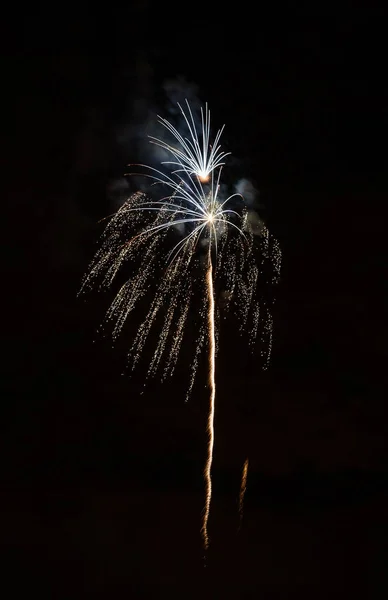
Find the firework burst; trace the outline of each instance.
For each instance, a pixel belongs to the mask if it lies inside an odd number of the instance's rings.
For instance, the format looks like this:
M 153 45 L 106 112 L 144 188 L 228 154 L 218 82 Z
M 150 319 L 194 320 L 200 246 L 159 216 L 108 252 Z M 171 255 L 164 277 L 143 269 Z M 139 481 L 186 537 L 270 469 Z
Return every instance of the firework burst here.
M 150 180 L 150 193 L 139 192 L 133 193 L 111 218 L 102 236 L 102 242 L 83 280 L 81 291 L 99 282 L 100 287 L 111 287 L 119 273 L 128 273 L 106 314 L 106 321 L 113 323 L 113 338 L 119 335 L 127 319 L 141 301 L 150 298 L 148 310 L 135 335 L 128 356 L 130 368 L 135 369 L 141 358 L 152 328 L 159 327 L 158 341 L 148 364 L 148 377 L 159 373 L 162 380 L 174 373 L 182 344 L 193 298 L 197 295 L 200 299 L 198 334 L 189 379 L 187 398 L 192 391 L 202 348 L 208 345 L 210 405 L 208 420 L 208 449 L 205 469 L 206 497 L 202 528 L 204 547 L 209 547 L 208 522 L 212 492 L 211 475 L 214 439 L 215 389 L 215 361 L 217 344 L 215 288 L 221 291 L 224 309 L 235 308 L 239 314 L 241 326 L 249 331 L 252 344 L 259 328 L 260 306 L 257 290 L 259 269 L 255 254 L 255 238 L 248 211 L 240 194 L 225 195 L 221 190 L 220 178 L 226 153 L 222 152 L 219 143 L 222 129 L 218 131 L 213 143 L 210 143 L 210 113 L 207 107 L 201 113 L 201 126 L 197 129 L 192 112 L 187 102 L 188 115 L 180 108 L 187 127 L 187 138 L 165 119 L 159 118 L 174 140 L 170 143 L 151 137 L 151 142 L 160 146 L 170 155 L 171 160 L 162 162 L 161 168 L 169 168 L 168 172 L 144 165 L 137 165 L 137 169 Z M 260 239 L 268 253 L 268 231 L 263 225 Z M 271 328 L 271 322 L 266 312 L 265 323 Z
M 198 131 L 194 117 L 188 101 L 186 100 L 188 114 L 186 114 L 178 102 L 178 106 L 182 115 L 187 128 L 188 136 L 183 135 L 167 120 L 158 116 L 159 123 L 170 133 L 173 140 L 171 143 L 155 137 L 150 136 L 151 143 L 155 144 L 166 150 L 169 155 L 172 155 L 173 160 L 165 161 L 161 164 L 171 165 L 178 172 L 184 172 L 197 177 L 203 182 L 208 182 L 211 174 L 214 170 L 224 165 L 224 160 L 230 153 L 222 152 L 219 142 L 224 128 L 224 126 L 218 131 L 212 144 L 210 141 L 210 111 L 206 103 L 204 111 L 201 106 L 201 119 L 200 134 Z

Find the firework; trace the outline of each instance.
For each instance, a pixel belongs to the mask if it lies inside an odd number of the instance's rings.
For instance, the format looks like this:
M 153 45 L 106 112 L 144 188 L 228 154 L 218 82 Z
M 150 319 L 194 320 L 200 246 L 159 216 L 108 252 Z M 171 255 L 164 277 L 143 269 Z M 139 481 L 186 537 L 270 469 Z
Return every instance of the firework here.
M 222 152 L 219 143 L 224 127 L 224 126 L 218 131 L 212 144 L 210 142 L 210 112 L 206 103 L 205 110 L 201 109 L 201 121 L 200 134 L 198 134 L 197 127 L 188 101 L 186 100 L 188 114 L 187 116 L 178 102 L 178 106 L 182 115 L 188 131 L 188 137 L 183 135 L 167 120 L 158 116 L 159 121 L 171 135 L 173 139 L 171 143 L 155 137 L 150 136 L 151 143 L 158 145 L 172 155 L 174 160 L 164 161 L 162 164 L 172 165 L 176 172 L 180 172 L 184 171 L 189 174 L 196 176 L 203 182 L 209 181 L 210 176 L 213 171 L 223 165 L 225 157 L 230 153 Z
M 220 179 L 226 153 L 222 152 L 219 143 L 222 129 L 218 131 L 213 143 L 210 143 L 210 113 L 207 107 L 201 113 L 201 124 L 198 130 L 191 110 L 187 102 L 188 117 L 180 106 L 188 134 L 187 138 L 164 119 L 159 120 L 173 138 L 172 144 L 152 137 L 151 142 L 160 146 L 170 155 L 171 160 L 163 162 L 160 170 L 143 164 L 136 166 L 151 182 L 149 193 L 139 192 L 133 193 L 111 218 L 102 236 L 102 242 L 83 280 L 81 291 L 99 282 L 100 287 L 110 287 L 119 276 L 124 280 L 107 312 L 105 322 L 112 322 L 114 339 L 120 334 L 128 318 L 141 301 L 149 301 L 148 310 L 136 332 L 128 353 L 128 360 L 132 371 L 138 365 L 153 328 L 159 328 L 158 340 L 148 363 L 148 377 L 160 373 L 162 381 L 174 373 L 185 333 L 193 298 L 200 297 L 198 315 L 198 334 L 190 373 L 187 398 L 192 390 L 199 363 L 199 357 L 204 345 L 208 345 L 210 404 L 207 427 L 208 437 L 207 457 L 205 470 L 206 500 L 203 518 L 202 533 L 205 549 L 209 545 L 208 524 L 212 491 L 211 474 L 214 440 L 215 390 L 215 360 L 217 345 L 215 302 L 215 284 L 222 295 L 224 311 L 234 307 L 239 314 L 241 326 L 251 332 L 251 343 L 257 334 L 259 319 L 259 303 L 256 289 L 259 270 L 255 256 L 255 238 L 248 211 L 240 194 L 224 195 L 221 190 Z M 268 232 L 263 225 L 261 238 L 268 247 Z

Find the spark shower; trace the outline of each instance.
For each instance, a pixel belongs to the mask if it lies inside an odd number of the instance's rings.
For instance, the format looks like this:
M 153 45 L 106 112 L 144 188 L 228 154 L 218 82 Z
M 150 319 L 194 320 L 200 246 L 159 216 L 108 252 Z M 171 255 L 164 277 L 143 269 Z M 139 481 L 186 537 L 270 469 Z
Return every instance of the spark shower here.
M 139 191 L 131 195 L 111 218 L 102 236 L 101 244 L 82 282 L 81 292 L 99 283 L 99 288 L 110 287 L 119 273 L 128 272 L 105 316 L 106 322 L 113 322 L 113 338 L 119 335 L 127 319 L 140 303 L 149 299 L 148 310 L 137 330 L 129 350 L 128 359 L 131 369 L 135 369 L 141 359 L 152 328 L 159 328 L 158 340 L 148 365 L 147 378 L 160 373 L 162 381 L 173 374 L 177 363 L 190 313 L 194 311 L 198 330 L 188 381 L 187 401 L 193 387 L 202 349 L 206 346 L 208 361 L 208 386 L 210 399 L 207 426 L 208 435 L 207 458 L 204 472 L 206 493 L 201 532 L 205 549 L 209 546 L 208 524 L 212 493 L 211 473 L 214 443 L 214 423 L 216 392 L 216 360 L 220 314 L 233 310 L 237 313 L 241 331 L 248 332 L 248 342 L 253 345 L 259 330 L 267 348 L 263 367 L 268 366 L 272 343 L 272 318 L 269 304 L 259 301 L 258 280 L 263 261 L 270 259 L 273 265 L 273 279 L 277 280 L 280 273 L 281 254 L 276 239 L 271 242 L 268 230 L 261 221 L 257 232 L 257 219 L 248 209 L 240 193 L 226 194 L 221 178 L 228 154 L 221 150 L 220 142 L 223 126 L 211 141 L 209 106 L 202 107 L 197 120 L 186 100 L 186 111 L 178 104 L 183 120 L 183 127 L 180 131 L 164 118 L 157 117 L 167 137 L 150 137 L 150 142 L 159 147 L 165 158 L 158 169 L 147 165 L 129 165 L 133 170 L 126 175 L 142 174 L 151 183 L 147 192 Z M 199 298 L 193 309 L 193 297 Z M 216 293 L 223 300 L 216 303 Z M 247 473 L 246 463 L 244 491 Z

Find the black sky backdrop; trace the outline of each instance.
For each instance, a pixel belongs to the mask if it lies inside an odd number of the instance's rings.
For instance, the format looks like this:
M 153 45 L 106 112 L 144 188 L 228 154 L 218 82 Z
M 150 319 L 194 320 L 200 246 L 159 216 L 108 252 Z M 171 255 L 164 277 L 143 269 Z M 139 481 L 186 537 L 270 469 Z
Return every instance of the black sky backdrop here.
M 248 3 L 219 8 L 140 2 L 116 9 L 110 6 L 34 8 L 10 19 L 3 59 L 5 202 L 3 272 L 3 348 L 1 532 L 15 598 L 25 585 L 49 598 L 238 597 L 293 598 L 386 597 L 388 548 L 387 414 L 386 401 L 387 324 L 386 313 L 387 84 L 384 66 L 385 32 L 384 10 L 326 12 L 316 4 L 314 15 L 298 9 L 261 16 Z M 204 380 L 198 384 L 188 405 L 183 402 L 187 376 L 183 367 L 168 385 L 151 382 L 144 392 L 141 374 L 132 380 L 121 376 L 134 322 L 115 346 L 95 334 L 109 302 L 109 294 L 76 298 L 81 279 L 94 252 L 101 228 L 97 221 L 116 208 L 123 193 L 125 167 L 141 155 L 143 132 L 155 114 L 167 111 L 164 87 L 168 81 L 194 85 L 198 99 L 211 105 L 214 128 L 226 123 L 223 141 L 233 154 L 232 176 L 250 178 L 259 191 L 260 212 L 283 249 L 282 278 L 276 294 L 273 352 L 270 369 L 266 373 L 233 331 L 226 331 L 217 367 L 217 397 L 213 503 L 209 529 L 212 547 L 205 563 L 199 533 L 203 496 L 202 470 L 205 457 L 207 398 Z M 249 455 L 250 467 L 243 528 L 237 537 L 237 501 L 242 463 Z M 189 363 L 193 348 L 186 344 L 181 365 Z

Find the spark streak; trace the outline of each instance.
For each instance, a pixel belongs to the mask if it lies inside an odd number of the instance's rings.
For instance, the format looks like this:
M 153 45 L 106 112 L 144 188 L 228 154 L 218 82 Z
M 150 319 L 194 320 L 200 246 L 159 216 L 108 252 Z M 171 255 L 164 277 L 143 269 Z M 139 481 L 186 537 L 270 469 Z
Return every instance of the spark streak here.
M 215 349 L 216 345 L 215 340 L 214 304 L 213 279 L 213 272 L 209 245 L 209 264 L 207 272 L 208 312 L 209 342 L 209 376 L 210 402 L 207 428 L 208 436 L 208 451 L 205 469 L 206 497 L 203 520 L 202 530 L 201 530 L 204 542 L 204 548 L 207 549 L 209 545 L 208 526 L 212 493 L 212 488 L 211 471 L 213 458 L 214 438 L 215 391 Z

